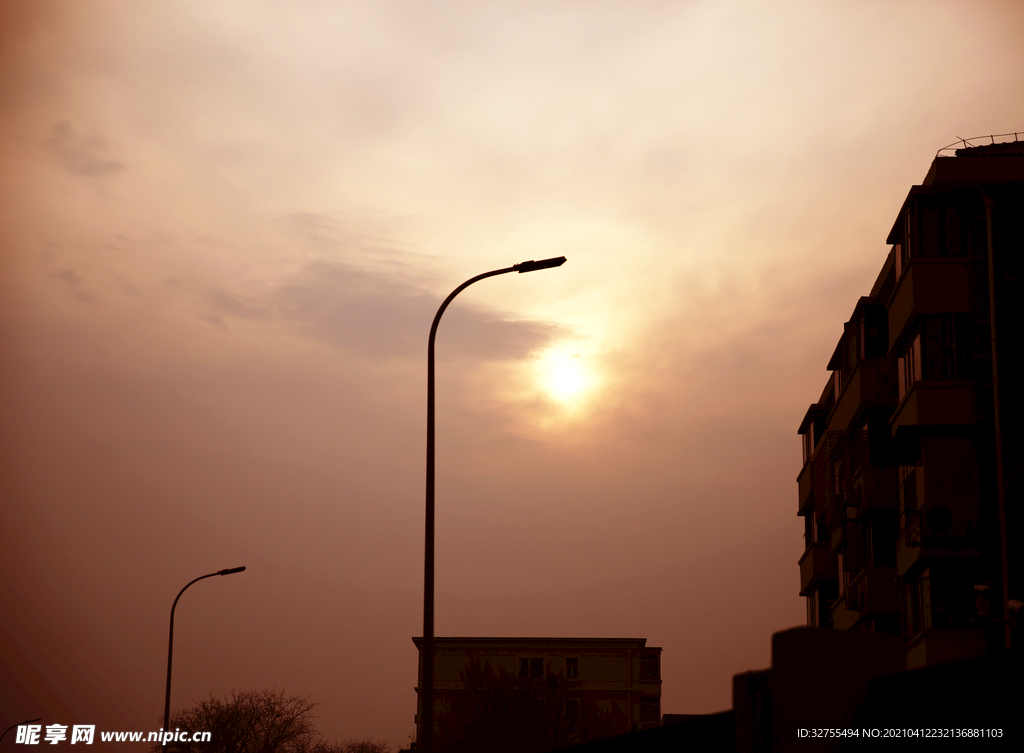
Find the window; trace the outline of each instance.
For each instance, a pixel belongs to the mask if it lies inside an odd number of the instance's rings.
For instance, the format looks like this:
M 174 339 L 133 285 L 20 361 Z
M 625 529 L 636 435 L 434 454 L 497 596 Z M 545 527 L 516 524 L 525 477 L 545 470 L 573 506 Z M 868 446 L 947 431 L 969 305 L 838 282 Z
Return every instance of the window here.
M 914 636 L 924 630 L 931 628 L 931 594 L 929 569 L 925 568 L 917 579 L 907 582 L 904 586 L 904 617 L 907 636 Z
M 896 541 L 898 530 L 898 522 L 895 514 L 890 510 L 874 510 L 869 514 L 865 528 L 865 545 L 867 562 L 871 565 L 885 567 L 894 567 L 896 563 Z
M 844 482 L 843 463 L 841 460 L 833 462 L 832 466 L 833 486 L 833 493 L 836 500 L 842 501 L 844 488 L 843 489 Z
M 640 680 L 658 680 L 660 675 L 659 670 L 659 656 L 655 654 L 650 654 L 646 655 L 642 655 L 640 661 Z
M 579 716 L 579 699 L 566 699 L 564 707 L 564 713 L 567 726 L 571 729 L 575 727 Z
M 944 212 L 945 216 L 945 256 L 963 256 L 963 245 L 961 241 L 961 227 L 959 211 L 955 208 L 950 207 L 946 207 Z
M 844 369 L 844 383 L 848 376 L 849 372 L 853 370 L 859 362 L 864 357 L 863 348 L 863 338 L 861 334 L 863 323 L 863 313 L 859 321 L 855 326 L 847 328 L 843 340 L 846 346 Z
M 860 468 L 864 465 L 870 462 L 870 451 L 869 432 L 867 420 L 864 420 L 859 429 L 851 433 L 848 443 L 848 455 L 850 459 L 850 467 L 851 475 L 856 475 Z
M 916 217 L 911 206 L 906 211 L 904 217 L 904 232 L 903 237 L 904 241 L 901 247 L 901 252 L 902 268 L 905 270 L 912 256 L 917 256 L 913 247 L 917 240 L 915 231 Z
M 920 329 L 902 357 L 898 359 L 899 395 L 901 401 L 916 381 L 926 380 L 933 381 L 969 378 L 969 346 L 970 336 L 969 319 L 959 315 L 922 317 Z
M 918 505 L 917 500 L 917 475 L 916 470 L 917 466 L 913 465 L 902 465 L 898 467 L 898 475 L 900 491 L 900 512 L 903 514 L 917 510 Z
M 832 602 L 838 598 L 838 585 L 836 581 L 820 581 L 816 592 L 815 606 L 816 610 L 816 625 L 820 627 L 832 627 L 833 625 L 831 608 Z
M 520 658 L 520 668 L 519 677 L 525 679 L 543 679 L 543 658 Z
M 660 697 L 656 696 L 643 696 L 640 700 L 640 719 L 641 723 L 658 723 L 660 720 Z
M 968 360 L 969 320 L 965 317 L 952 315 L 925 318 L 921 327 L 922 339 L 919 370 L 924 380 L 964 379 L 968 377 Z
M 888 315 L 884 305 L 880 304 L 870 304 L 865 307 L 864 315 L 861 320 L 861 358 L 884 358 L 888 351 Z M 887 298 L 880 298 L 884 301 Z
M 837 556 L 838 588 L 839 597 L 845 594 L 846 588 L 846 572 L 844 558 L 845 560 L 844 554 L 841 550 Z
M 828 525 L 822 520 L 816 520 L 814 531 L 815 535 L 814 542 L 818 543 L 831 542 L 831 536 Z
M 846 585 L 849 586 L 850 582 L 865 566 L 865 530 L 866 522 L 864 518 L 850 519 L 845 521 L 845 546 L 843 550 L 846 573 Z
M 942 228 L 940 224 L 940 211 L 938 207 L 928 205 L 922 202 L 917 211 L 918 215 L 918 241 L 916 251 L 916 255 L 920 257 L 933 257 L 945 255 L 945 248 L 942 237 Z
M 579 662 L 578 658 L 566 658 L 565 663 L 565 677 L 569 680 L 575 680 L 579 678 Z
M 902 357 L 898 359 L 899 393 L 899 399 L 902 400 L 910 390 L 914 383 L 921 378 L 920 364 L 921 356 L 921 338 L 919 333 L 913 340 Z
M 977 611 L 976 597 L 978 592 L 973 588 L 973 581 L 960 565 L 954 566 L 947 562 L 937 562 L 928 567 L 929 581 L 929 627 L 949 629 L 959 629 L 971 627 L 971 623 Z

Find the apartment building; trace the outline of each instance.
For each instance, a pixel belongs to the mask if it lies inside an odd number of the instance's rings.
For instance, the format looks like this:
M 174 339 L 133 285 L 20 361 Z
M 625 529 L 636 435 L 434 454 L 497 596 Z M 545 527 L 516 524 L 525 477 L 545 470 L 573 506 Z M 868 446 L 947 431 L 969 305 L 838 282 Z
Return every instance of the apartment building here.
M 530 718 L 538 728 L 535 732 L 550 735 L 567 744 L 659 726 L 661 689 L 660 664 L 661 648 L 646 646 L 646 639 L 571 638 L 435 637 L 435 737 L 439 748 L 452 746 L 452 740 L 466 742 L 476 735 L 482 745 L 489 735 L 529 734 Z M 422 638 L 413 638 L 421 657 L 417 694 L 422 686 Z M 416 716 L 418 740 L 420 718 Z
M 798 515 L 804 518 L 805 550 L 799 561 L 801 594 L 807 598 L 807 625 L 901 635 L 907 668 L 928 666 L 1004 649 L 1007 641 L 1020 640 L 1016 613 L 1021 595 L 1020 541 L 1024 443 L 1024 141 L 1014 140 L 939 151 L 921 185 L 911 187 L 886 239 L 891 249 L 870 291 L 856 302 L 826 368 L 831 372 L 817 401 L 810 405 L 798 429 L 803 450 L 803 466 L 798 477 Z

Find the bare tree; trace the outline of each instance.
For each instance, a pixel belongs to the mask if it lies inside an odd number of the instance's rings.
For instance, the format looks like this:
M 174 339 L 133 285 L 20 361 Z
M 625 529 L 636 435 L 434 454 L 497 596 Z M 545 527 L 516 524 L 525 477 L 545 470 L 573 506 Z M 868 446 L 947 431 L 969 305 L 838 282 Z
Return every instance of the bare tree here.
M 181 730 L 185 739 L 153 746 L 153 753 L 391 753 L 388 744 L 371 738 L 332 743 L 325 740 L 316 728 L 313 711 L 319 705 L 302 696 L 287 696 L 284 691 L 233 691 L 224 700 L 212 696 L 190 708 L 175 711 L 170 718 L 171 731 Z M 197 732 L 210 732 L 210 742 L 193 742 L 190 735 Z

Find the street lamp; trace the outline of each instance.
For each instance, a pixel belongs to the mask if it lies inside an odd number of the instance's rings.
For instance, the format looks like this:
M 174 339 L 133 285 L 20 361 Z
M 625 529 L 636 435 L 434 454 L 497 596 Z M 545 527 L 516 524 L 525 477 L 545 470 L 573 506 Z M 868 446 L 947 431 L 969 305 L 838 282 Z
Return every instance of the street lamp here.
M 557 267 L 565 263 L 565 256 L 537 261 L 530 260 L 505 268 L 484 273 L 470 279 L 459 286 L 444 300 L 433 319 L 428 340 L 426 497 L 423 640 L 423 682 L 420 715 L 420 750 L 429 753 L 433 751 L 434 684 L 434 536 L 435 482 L 435 385 L 434 350 L 436 331 L 442 315 L 455 296 L 470 285 L 486 278 L 513 272 L 521 273 Z
M 193 584 L 205 578 L 228 575 L 244 571 L 246 566 L 222 570 L 201 576 L 191 581 L 182 588 L 173 602 L 170 617 L 169 643 L 166 684 L 164 718 L 164 733 L 169 729 L 169 718 L 171 683 L 172 658 L 173 644 L 174 614 L 177 603 L 183 593 Z
M 0 733 L 0 742 L 2 742 L 3 737 L 10 731 L 16 727 L 27 725 L 32 723 L 41 721 L 41 718 L 37 718 L 35 719 L 27 720 L 23 722 L 16 724 L 12 725 L 6 729 L 3 733 Z

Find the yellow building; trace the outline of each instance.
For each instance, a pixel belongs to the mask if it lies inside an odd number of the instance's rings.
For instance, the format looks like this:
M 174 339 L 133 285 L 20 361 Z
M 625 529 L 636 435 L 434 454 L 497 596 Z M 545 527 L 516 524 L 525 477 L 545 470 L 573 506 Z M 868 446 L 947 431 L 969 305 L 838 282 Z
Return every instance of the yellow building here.
M 660 647 L 646 647 L 646 639 L 567 638 L 449 637 L 435 639 L 435 736 L 439 748 L 452 740 L 484 742 L 493 735 L 542 735 L 552 743 L 575 743 L 660 725 Z M 413 638 L 422 658 L 423 638 Z M 422 687 L 422 659 L 416 693 Z

